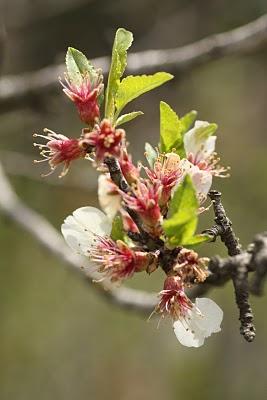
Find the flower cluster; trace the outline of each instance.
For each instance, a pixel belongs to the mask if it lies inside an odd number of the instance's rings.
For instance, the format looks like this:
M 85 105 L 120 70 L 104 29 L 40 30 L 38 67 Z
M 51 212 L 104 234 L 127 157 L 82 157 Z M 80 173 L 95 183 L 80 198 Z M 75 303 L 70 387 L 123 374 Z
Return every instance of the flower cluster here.
M 67 56 L 67 67 L 66 82 L 62 83 L 64 92 L 76 105 L 80 118 L 87 125 L 75 139 L 45 129 L 46 136 L 34 134 L 46 140 L 45 144 L 34 143 L 40 150 L 43 160 L 48 162 L 52 172 L 59 164 L 63 165 L 61 176 L 66 174 L 71 163 L 77 159 L 89 159 L 99 172 L 98 187 L 99 202 L 103 211 L 93 207 L 81 207 L 66 218 L 62 226 L 62 234 L 71 249 L 87 258 L 87 268 L 97 272 L 100 278 L 118 284 L 140 272 L 152 273 L 161 267 L 167 276 L 164 282 L 163 290 L 159 293 L 159 301 L 153 313 L 159 314 L 161 319 L 167 316 L 171 318 L 177 339 L 185 346 L 199 347 L 211 333 L 219 331 L 222 318 L 222 311 L 212 300 L 201 298 L 192 303 L 185 291 L 194 285 L 203 283 L 209 274 L 207 267 L 208 259 L 197 254 L 191 247 L 211 239 L 206 235 L 196 234 L 198 215 L 211 187 L 213 177 L 227 177 L 227 169 L 220 166 L 215 149 L 217 125 L 202 121 L 197 121 L 191 116 L 179 121 L 178 115 L 174 120 L 179 123 L 164 128 L 164 121 L 169 121 L 165 115 L 161 118 L 161 141 L 157 148 L 146 144 L 146 156 L 148 164 L 134 164 L 132 157 L 128 150 L 125 131 L 117 126 L 129 121 L 140 114 L 140 111 L 119 116 L 121 110 L 131 100 L 138 96 L 134 91 L 137 86 L 139 94 L 144 92 L 170 79 L 170 74 L 158 73 L 153 84 L 154 76 L 130 77 L 122 82 L 117 76 L 119 70 L 112 71 L 121 50 L 120 46 L 114 53 L 106 92 L 104 96 L 101 72 L 94 69 L 84 55 L 75 49 L 69 49 Z M 114 47 L 119 42 L 121 47 L 123 42 L 128 36 L 128 46 L 132 39 L 128 32 L 124 30 L 120 40 L 115 40 Z M 105 107 L 104 116 L 99 108 L 103 96 Z M 141 82 L 144 86 L 140 90 Z

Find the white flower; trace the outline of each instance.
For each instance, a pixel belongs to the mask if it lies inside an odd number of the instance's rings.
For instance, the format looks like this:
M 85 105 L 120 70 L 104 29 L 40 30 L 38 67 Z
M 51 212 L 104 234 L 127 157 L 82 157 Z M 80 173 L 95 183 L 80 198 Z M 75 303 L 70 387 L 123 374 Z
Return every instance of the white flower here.
M 201 161 L 204 161 L 209 159 L 214 152 L 215 148 L 216 136 L 210 134 L 215 132 L 216 128 L 216 124 L 210 124 L 205 121 L 196 121 L 194 127 L 190 130 L 184 135 L 184 146 L 186 153 L 187 159 L 188 157 L 193 164 L 197 164 Z M 212 129 L 205 129 L 209 127 L 215 127 Z
M 147 269 L 151 264 L 151 256 L 146 252 L 136 251 L 120 240 L 114 241 L 110 236 L 112 226 L 110 221 L 106 215 L 101 211 L 93 207 L 82 207 L 73 212 L 73 215 L 67 217 L 62 226 L 62 233 L 67 243 L 73 250 L 79 254 L 87 257 L 87 266 L 82 268 L 90 269 L 94 274 L 95 279 L 101 280 L 107 280 L 111 283 L 119 283 L 126 279 L 130 278 L 136 272 L 140 272 Z
M 197 298 L 195 304 L 192 309 L 189 309 L 186 314 L 182 319 L 176 320 L 173 325 L 174 332 L 179 342 L 183 345 L 189 347 L 198 347 L 202 346 L 206 338 L 210 336 L 213 333 L 219 332 L 221 330 L 220 326 L 222 321 L 223 316 L 223 312 L 219 306 L 215 302 L 210 299 L 206 298 Z
M 121 207 L 121 195 L 119 194 L 115 191 L 116 187 L 115 186 L 111 181 L 108 175 L 104 174 L 100 174 L 98 180 L 98 193 L 99 203 L 104 212 L 107 214 L 108 218 L 112 221 Z
M 212 174 L 209 170 L 203 170 L 198 167 L 198 166 L 193 164 L 189 161 L 185 159 L 181 160 L 181 164 L 183 171 L 184 176 L 188 174 L 189 174 L 191 178 L 199 199 L 199 200 L 201 204 L 203 200 L 205 200 L 208 193 L 210 189 L 211 188 L 213 175 Z
M 87 206 L 89 207 L 83 207 L 78 209 L 73 212 L 73 215 L 67 217 L 62 225 L 61 230 L 64 237 L 67 243 L 71 248 L 73 250 L 79 254 L 88 256 L 91 248 L 95 243 L 97 236 L 102 237 L 109 236 L 111 232 L 112 226 L 110 221 L 106 215 L 103 212 L 96 208 Z

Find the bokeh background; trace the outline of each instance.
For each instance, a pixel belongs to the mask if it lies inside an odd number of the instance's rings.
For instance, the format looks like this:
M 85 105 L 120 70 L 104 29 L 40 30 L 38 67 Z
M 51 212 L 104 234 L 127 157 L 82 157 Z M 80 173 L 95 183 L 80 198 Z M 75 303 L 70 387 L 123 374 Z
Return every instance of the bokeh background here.
M 175 339 L 170 325 L 163 323 L 158 331 L 155 320 L 147 323 L 143 317 L 115 308 L 101 298 L 82 280 L 47 253 L 26 233 L 0 215 L 0 400 L 71 400 L 75 399 L 110 400 L 243 399 L 262 399 L 266 397 L 267 328 L 266 309 L 266 297 L 252 299 L 258 336 L 253 344 L 247 344 L 239 334 L 238 313 L 234 302 L 231 284 L 211 292 L 211 297 L 218 302 L 225 312 L 222 333 L 212 336 L 201 349 L 184 349 Z M 2 62 L 1 74 L 19 74 L 63 61 L 66 49 L 69 45 L 79 48 L 91 58 L 110 54 L 114 33 L 117 27 L 122 26 L 132 30 L 135 36 L 134 51 L 156 48 L 168 48 L 189 43 L 213 33 L 228 30 L 254 19 L 267 11 L 266 0 L 167 0 L 163 2 L 156 0 L 45 0 L 1 0 L 0 19 L 6 30 L 4 58 Z M 200 119 L 219 123 L 218 148 L 223 164 L 232 166 L 231 180 L 215 181 L 213 186 L 223 191 L 224 202 L 242 243 L 246 246 L 255 233 L 266 230 L 267 168 L 266 156 L 267 146 L 266 123 L 267 89 L 267 46 L 255 52 L 241 57 L 230 57 L 214 61 L 184 73 L 173 81 L 136 101 L 135 108 L 144 110 L 145 115 L 127 126 L 128 137 L 131 142 L 135 160 L 142 159 L 144 139 L 157 143 L 159 131 L 159 100 L 166 100 L 180 115 L 192 109 L 198 110 Z M 81 124 L 72 105 L 62 94 L 58 85 L 58 94 L 52 94 L 10 112 L 0 112 L 1 159 L 17 192 L 26 203 L 42 214 L 59 230 L 64 217 L 80 206 L 97 204 L 95 187 L 96 177 L 86 163 L 77 163 L 60 185 L 53 176 L 42 181 L 38 178 L 45 166 L 35 167 L 28 161 L 37 157 L 32 145 L 32 133 L 46 127 L 70 136 L 79 135 Z M 157 291 L 161 289 L 162 275 L 158 272 L 149 278 L 139 277 L 130 282 L 130 286 Z M 203 255 L 226 254 L 220 243 L 203 247 Z M 208 212 L 202 225 L 209 226 L 212 222 L 212 212 Z

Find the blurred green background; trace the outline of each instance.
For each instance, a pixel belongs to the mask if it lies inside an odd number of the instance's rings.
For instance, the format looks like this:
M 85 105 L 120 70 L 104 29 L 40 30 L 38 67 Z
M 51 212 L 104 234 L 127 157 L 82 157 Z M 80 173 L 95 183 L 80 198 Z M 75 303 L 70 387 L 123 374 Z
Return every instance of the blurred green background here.
M 183 348 L 175 339 L 170 324 L 164 322 L 158 331 L 154 320 L 148 324 L 144 318 L 109 305 L 73 273 L 48 254 L 26 233 L 0 215 L 1 266 L 0 271 L 0 400 L 70 400 L 77 399 L 108 400 L 245 399 L 264 399 L 266 395 L 267 328 L 266 309 L 266 297 L 252 299 L 258 336 L 253 344 L 247 344 L 239 334 L 238 313 L 234 302 L 231 284 L 211 292 L 211 297 L 217 301 L 225 312 L 222 333 L 212 336 L 201 349 Z M 122 26 L 132 30 L 135 36 L 134 51 L 156 48 L 168 48 L 189 43 L 213 33 L 230 29 L 254 19 L 267 11 L 266 0 L 175 0 L 126 0 L 122 1 L 68 0 L 1 0 L 1 20 L 6 29 L 6 46 L 2 74 L 18 74 L 62 61 L 68 44 L 79 48 L 91 58 L 110 54 L 115 28 Z M 224 204 L 245 247 L 256 233 L 266 229 L 267 169 L 266 153 L 267 149 L 266 120 L 267 92 L 267 47 L 246 56 L 225 58 L 188 71 L 163 87 L 137 101 L 134 108 L 144 110 L 144 116 L 126 126 L 135 160 L 142 159 L 144 140 L 157 144 L 159 129 L 159 100 L 166 100 L 180 115 L 192 109 L 199 110 L 199 118 L 219 123 L 217 149 L 222 157 L 222 164 L 232 166 L 231 179 L 214 181 L 214 187 L 223 191 Z M 55 185 L 55 176 L 42 181 L 36 178 L 45 170 L 45 165 L 34 167 L 10 151 L 28 156 L 30 160 L 37 156 L 32 146 L 32 133 L 46 127 L 70 136 L 79 136 L 81 124 L 72 105 L 62 94 L 59 84 L 57 95 L 46 96 L 39 101 L 8 113 L 0 113 L 1 157 L 17 192 L 26 203 L 44 215 L 58 230 L 64 217 L 80 206 L 97 204 L 95 188 L 96 176 L 86 163 L 77 163 L 60 185 Z M 129 283 L 135 287 L 159 291 L 162 285 L 162 275 L 158 272 L 151 277 L 140 276 Z M 204 255 L 226 254 L 220 243 L 207 245 L 201 249 Z M 212 212 L 208 212 L 202 226 L 212 225 Z

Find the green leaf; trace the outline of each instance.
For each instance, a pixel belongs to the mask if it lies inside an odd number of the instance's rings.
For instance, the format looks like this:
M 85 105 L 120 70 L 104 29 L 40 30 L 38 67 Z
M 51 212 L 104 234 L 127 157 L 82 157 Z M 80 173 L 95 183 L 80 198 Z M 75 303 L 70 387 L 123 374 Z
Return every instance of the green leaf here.
M 135 99 L 141 95 L 159 86 L 173 78 L 173 75 L 163 72 L 158 72 L 153 75 L 131 76 L 126 77 L 120 82 L 116 96 L 116 115 L 118 116 L 124 107 L 131 101 Z
M 192 239 L 196 230 L 198 221 L 197 212 L 199 206 L 195 190 L 191 179 L 188 174 L 184 179 L 182 183 L 178 187 L 175 192 L 171 201 L 168 215 L 168 219 L 164 221 L 163 226 L 164 231 L 169 240 L 167 241 L 172 245 L 181 245 L 187 242 Z
M 170 152 L 174 149 L 181 148 L 182 144 L 182 124 L 178 116 L 166 102 L 160 102 L 160 148 L 161 152 Z
M 154 148 L 154 147 L 150 145 L 150 144 L 146 142 L 145 147 L 145 155 L 151 169 L 153 169 L 154 165 L 155 162 L 158 157 L 158 153 L 157 152 Z
M 122 28 L 119 28 L 116 33 L 113 46 L 111 64 L 106 92 L 105 117 L 112 120 L 115 112 L 115 99 L 116 95 L 119 85 L 120 80 L 125 70 L 127 62 L 127 51 L 131 45 L 133 40 L 133 36 L 132 33 Z
M 118 126 L 130 121 L 134 119 L 139 116 L 145 114 L 141 111 L 135 111 L 133 112 L 121 115 L 117 120 L 116 122 L 116 126 Z
M 125 234 L 123 228 L 123 223 L 121 215 L 117 215 L 113 220 L 112 224 L 111 237 L 114 240 L 124 240 Z
M 183 221 L 176 221 L 176 223 L 172 228 L 172 234 L 169 235 L 168 240 L 168 244 L 172 246 L 184 245 L 192 240 L 193 237 L 197 227 L 197 217 L 195 216 L 193 217 L 188 219 L 182 222 Z M 169 230 L 170 234 L 171 230 Z
M 197 111 L 193 110 L 183 116 L 181 119 L 182 127 L 182 134 L 186 133 L 190 128 L 195 121 L 197 116 Z
M 66 54 L 66 61 L 67 73 L 70 80 L 73 84 L 80 85 L 82 82 L 84 75 L 89 74 L 91 79 L 97 79 L 98 74 L 95 69 L 84 54 L 75 48 L 69 47 Z
M 215 123 L 211 123 L 206 126 L 201 126 L 203 127 L 196 128 L 195 135 L 196 140 L 201 142 L 206 139 L 210 136 L 214 134 L 218 128 L 218 125 Z
M 197 211 L 199 206 L 197 198 L 195 189 L 191 179 L 189 175 L 186 175 L 182 183 L 178 187 L 175 192 L 172 198 L 170 203 L 168 216 L 171 217 L 178 213 L 185 212 L 189 213 Z
M 193 246 L 199 245 L 203 243 L 208 242 L 212 240 L 212 236 L 205 234 L 197 234 L 183 244 L 188 247 Z

